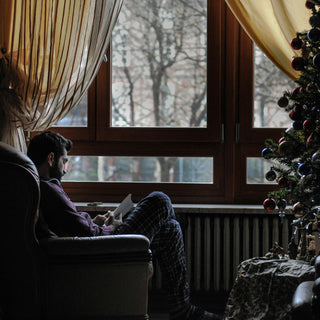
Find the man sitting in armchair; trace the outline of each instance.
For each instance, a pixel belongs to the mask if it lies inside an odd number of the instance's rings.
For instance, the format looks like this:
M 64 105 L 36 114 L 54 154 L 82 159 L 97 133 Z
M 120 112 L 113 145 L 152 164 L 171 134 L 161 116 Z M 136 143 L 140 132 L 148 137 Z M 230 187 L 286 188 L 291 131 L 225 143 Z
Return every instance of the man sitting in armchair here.
M 50 230 L 58 236 L 100 236 L 114 234 L 143 234 L 150 240 L 152 252 L 158 260 L 168 293 L 170 313 L 170 319 L 192 320 L 221 319 L 218 315 L 206 311 L 197 306 L 191 305 L 190 296 L 182 231 L 174 213 L 170 198 L 162 192 L 153 192 L 139 202 L 134 210 L 124 219 L 120 216 L 117 220 L 110 211 L 105 215 L 99 215 L 92 219 L 88 213 L 78 211 L 61 186 L 61 180 L 66 171 L 65 167 L 68 160 L 67 153 L 72 149 L 72 142 L 59 134 L 48 131 L 37 135 L 31 140 L 28 150 L 28 155 L 37 167 L 41 179 L 40 184 L 41 194 L 40 211 L 41 219 L 47 223 Z

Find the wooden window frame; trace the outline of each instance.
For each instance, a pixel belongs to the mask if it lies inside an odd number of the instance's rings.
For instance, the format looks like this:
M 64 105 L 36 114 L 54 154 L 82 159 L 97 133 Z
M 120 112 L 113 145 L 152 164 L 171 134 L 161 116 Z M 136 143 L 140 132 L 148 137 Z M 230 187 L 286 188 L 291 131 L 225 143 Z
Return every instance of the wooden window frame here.
M 278 139 L 282 129 L 258 129 L 253 127 L 253 44 L 241 27 L 223 0 L 212 1 L 208 0 L 208 87 L 207 101 L 208 121 L 207 128 L 112 128 L 109 110 L 111 103 L 110 89 L 111 79 L 110 64 L 103 63 L 95 80 L 89 89 L 88 100 L 89 107 L 88 128 L 52 128 L 74 141 L 74 146 L 71 155 L 121 156 L 141 156 L 214 157 L 214 184 L 154 183 L 89 183 L 63 182 L 64 188 L 74 201 L 93 201 L 116 202 L 121 201 L 125 194 L 132 192 L 134 202 L 154 190 L 160 190 L 167 193 L 174 203 L 198 203 L 206 204 L 219 203 L 232 204 L 236 203 L 261 204 L 271 190 L 275 189 L 275 185 L 259 185 L 247 184 L 247 157 L 259 157 L 266 138 Z
M 208 16 L 207 79 L 208 83 L 207 96 L 207 128 L 116 128 L 111 126 L 110 110 L 111 106 L 111 89 L 105 90 L 111 87 L 111 68 L 110 63 L 103 63 L 94 82 L 91 86 L 88 95 L 88 128 L 69 128 L 57 127 L 52 129 L 73 140 L 74 146 L 70 153 L 72 155 L 119 156 L 135 156 L 214 157 L 214 168 L 224 168 L 223 146 L 220 142 L 221 106 L 222 52 L 223 44 L 221 28 L 225 5 L 224 1 L 208 1 Z M 103 201 L 107 202 L 120 201 L 126 193 L 132 192 L 134 201 L 154 190 L 160 190 L 168 193 L 175 203 L 211 203 L 216 200 L 223 202 L 223 187 L 224 181 L 221 177 L 219 169 L 214 170 L 213 184 L 183 183 L 126 183 L 108 182 L 104 183 L 74 182 L 62 182 L 66 191 L 74 201 Z M 109 61 L 111 61 L 109 51 Z

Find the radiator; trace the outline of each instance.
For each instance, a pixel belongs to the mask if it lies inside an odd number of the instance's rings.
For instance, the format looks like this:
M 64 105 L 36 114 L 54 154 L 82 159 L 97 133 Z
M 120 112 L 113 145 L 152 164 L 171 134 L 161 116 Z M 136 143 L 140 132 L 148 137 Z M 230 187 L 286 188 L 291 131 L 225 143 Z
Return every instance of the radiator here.
M 225 292 L 230 290 L 237 272 L 237 267 L 241 261 L 254 257 L 264 256 L 268 252 L 275 242 L 278 242 L 286 251 L 292 235 L 290 222 L 286 217 L 281 224 L 278 214 L 181 214 L 178 216 L 184 235 L 186 255 L 191 289 L 194 292 Z M 162 277 L 157 263 L 155 261 L 155 270 L 151 285 L 153 289 L 162 289 Z M 298 235 L 296 235 L 296 244 L 298 241 Z

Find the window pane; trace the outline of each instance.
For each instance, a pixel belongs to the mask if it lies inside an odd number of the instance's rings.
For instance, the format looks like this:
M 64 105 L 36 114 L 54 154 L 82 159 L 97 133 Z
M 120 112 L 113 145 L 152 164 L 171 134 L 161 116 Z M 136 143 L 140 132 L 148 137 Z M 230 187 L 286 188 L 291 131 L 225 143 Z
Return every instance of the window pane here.
M 271 181 L 271 182 L 265 179 L 265 175 L 270 169 L 273 163 L 272 160 L 267 160 L 263 158 L 257 157 L 248 157 L 247 160 L 247 184 L 274 184 L 277 182 L 275 181 Z
M 88 108 L 87 107 L 88 103 L 88 99 L 87 92 L 82 98 L 77 106 L 72 109 L 69 113 L 68 115 L 58 122 L 55 126 L 60 127 L 87 127 L 88 121 L 88 111 L 87 113 Z
M 117 127 L 206 127 L 207 83 L 206 75 L 207 71 L 207 0 L 153 0 L 126 0 L 124 4 L 113 32 L 112 47 L 112 126 Z
M 68 163 L 68 172 L 64 177 L 64 181 L 83 181 L 118 182 L 158 182 L 189 183 L 213 183 L 213 158 L 163 157 L 115 157 L 93 156 L 71 156 Z
M 260 49 L 255 44 L 254 49 L 254 123 L 254 127 L 259 128 L 270 128 L 281 127 L 285 128 L 291 126 L 292 121 L 290 119 L 286 111 L 278 106 L 277 102 L 286 90 L 291 91 L 297 85 L 272 63 Z

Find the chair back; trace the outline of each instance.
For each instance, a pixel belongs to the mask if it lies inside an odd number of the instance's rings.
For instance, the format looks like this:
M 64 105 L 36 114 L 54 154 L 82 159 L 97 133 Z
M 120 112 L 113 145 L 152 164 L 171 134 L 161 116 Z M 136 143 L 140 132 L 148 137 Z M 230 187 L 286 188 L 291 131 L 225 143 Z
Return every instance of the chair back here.
M 0 270 L 0 305 L 3 315 L 3 319 L 41 319 L 41 304 L 40 300 L 41 294 L 41 281 L 43 269 L 40 248 L 35 235 L 35 225 L 38 215 L 39 201 L 40 197 L 39 178 L 36 168 L 31 160 L 27 156 L 6 144 L 0 142 L 0 188 L 1 202 L 0 247 L 2 259 Z

